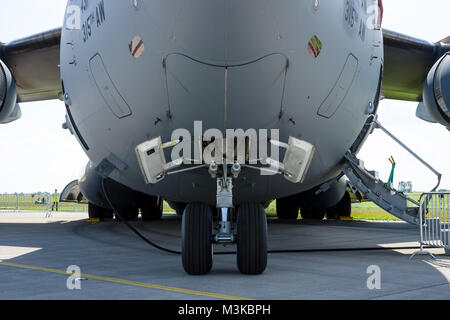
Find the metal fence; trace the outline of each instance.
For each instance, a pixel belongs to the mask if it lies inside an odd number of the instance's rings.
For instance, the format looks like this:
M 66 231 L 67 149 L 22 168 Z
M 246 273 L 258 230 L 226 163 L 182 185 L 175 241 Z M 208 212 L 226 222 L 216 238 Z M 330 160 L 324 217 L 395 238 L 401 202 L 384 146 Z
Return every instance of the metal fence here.
M 424 246 L 439 248 L 444 248 L 447 255 L 450 254 L 450 193 L 423 193 L 420 199 L 420 242 L 421 250 L 415 253 L 411 258 L 416 254 L 421 253 L 427 253 L 433 256 L 432 254 L 424 250 Z
M 34 194 L 0 194 L 0 212 L 34 211 L 38 211 L 45 212 L 52 210 L 52 195 L 49 193 L 36 193 Z M 65 212 L 87 212 L 88 208 L 86 204 L 81 204 L 74 202 L 60 202 L 58 205 L 58 211 Z

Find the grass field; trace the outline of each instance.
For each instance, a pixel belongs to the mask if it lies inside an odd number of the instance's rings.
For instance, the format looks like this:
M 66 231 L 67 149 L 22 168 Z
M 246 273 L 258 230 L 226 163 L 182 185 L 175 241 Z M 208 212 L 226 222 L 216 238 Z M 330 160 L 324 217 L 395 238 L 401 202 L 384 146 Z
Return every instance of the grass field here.
M 354 202 L 352 205 L 352 216 L 354 220 L 372 220 L 395 221 L 401 221 L 401 220 L 380 208 L 374 203 L 369 201 L 370 202 Z M 270 204 L 267 210 L 269 216 L 276 216 L 276 205 L 275 201 Z M 419 200 L 421 193 L 414 193 L 412 194 L 408 194 L 408 196 L 417 201 Z
M 12 211 L 16 210 L 27 211 L 44 211 L 51 210 L 51 203 L 49 203 L 49 199 L 52 199 L 46 194 L 41 194 L 37 193 L 33 195 L 27 194 L 0 194 L 0 210 L 5 211 Z M 83 204 L 73 203 L 64 203 L 60 202 L 58 206 L 58 210 L 62 212 L 87 212 L 87 205 Z M 39 203 L 44 197 L 47 203 L 43 204 Z
M 34 203 L 45 195 L 35 194 L 34 197 L 31 195 L 0 195 L 0 210 L 7 211 L 21 210 L 24 211 L 45 211 L 51 209 L 51 205 L 41 204 Z M 379 208 L 378 206 L 371 202 L 364 202 L 360 203 L 356 202 L 352 204 L 352 217 L 356 220 L 374 220 L 397 221 L 401 221 L 387 212 Z M 74 203 L 59 203 L 59 211 L 64 212 L 87 212 L 87 205 Z M 269 216 L 276 216 L 276 203 L 274 200 L 266 210 Z M 164 206 L 164 212 L 169 213 L 175 213 L 165 201 Z M 408 194 L 413 199 L 418 200 L 420 196 L 420 193 Z

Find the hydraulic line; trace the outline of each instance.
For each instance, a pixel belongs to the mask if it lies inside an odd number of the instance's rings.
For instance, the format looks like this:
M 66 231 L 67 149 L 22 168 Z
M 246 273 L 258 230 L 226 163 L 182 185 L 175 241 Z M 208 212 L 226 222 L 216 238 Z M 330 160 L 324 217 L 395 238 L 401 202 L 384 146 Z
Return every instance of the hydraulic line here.
M 336 248 L 314 249 L 276 249 L 268 250 L 269 254 L 296 253 L 305 253 L 328 252 L 340 252 L 363 251 L 370 251 L 393 250 L 411 250 L 420 249 L 420 247 L 365 247 L 361 248 Z M 181 252 L 163 247 L 151 241 L 122 217 L 119 212 L 110 199 L 108 191 L 105 182 L 105 178 L 102 181 L 102 188 L 107 201 L 111 208 L 119 219 L 123 223 L 140 238 L 151 246 L 159 250 L 169 253 L 179 255 L 183 254 Z M 237 253 L 234 251 L 229 251 L 225 252 L 214 252 L 214 255 L 233 255 Z

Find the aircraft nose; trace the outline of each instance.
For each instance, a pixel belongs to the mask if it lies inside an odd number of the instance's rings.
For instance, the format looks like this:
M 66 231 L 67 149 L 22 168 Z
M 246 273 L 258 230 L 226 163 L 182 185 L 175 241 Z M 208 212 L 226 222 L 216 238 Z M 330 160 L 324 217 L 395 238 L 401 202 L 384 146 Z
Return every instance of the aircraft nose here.
M 284 92 L 288 59 L 279 47 L 282 39 L 276 20 L 276 12 L 273 1 L 250 0 L 199 0 L 186 3 L 178 1 L 178 14 L 171 27 L 171 38 L 176 44 L 176 49 L 166 56 L 165 63 L 170 108 L 170 112 L 178 119 L 181 126 L 192 126 L 192 120 L 205 119 L 205 110 L 208 114 L 206 126 L 212 128 L 262 128 L 278 120 Z
M 196 57 L 216 63 L 225 63 L 251 60 L 273 51 L 281 37 L 277 25 L 271 1 L 251 0 L 198 0 L 188 2 L 182 1 L 179 5 L 179 13 L 173 24 L 171 37 L 183 50 L 187 55 Z
M 286 83 L 286 77 L 288 66 L 288 59 L 284 54 L 272 53 L 244 64 L 230 65 L 213 65 L 199 61 L 182 54 L 172 54 L 167 57 L 165 62 L 168 99 L 170 103 L 170 110 L 180 127 L 191 127 L 194 120 L 203 119 L 207 128 L 228 129 L 258 129 L 270 127 L 276 125 L 280 116 Z

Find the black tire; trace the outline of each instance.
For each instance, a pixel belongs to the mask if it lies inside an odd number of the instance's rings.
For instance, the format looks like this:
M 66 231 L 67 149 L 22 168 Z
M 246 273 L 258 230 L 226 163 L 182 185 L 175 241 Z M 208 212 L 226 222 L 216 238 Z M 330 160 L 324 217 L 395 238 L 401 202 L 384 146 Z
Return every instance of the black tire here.
M 118 212 L 118 213 L 120 217 L 119 218 L 116 214 L 116 220 L 120 221 L 121 220 L 120 218 L 124 219 L 126 221 L 136 220 L 139 214 L 139 208 L 132 206 L 134 207 L 130 207 L 122 209 Z
M 163 202 L 161 198 L 154 197 L 150 197 L 145 199 L 141 205 L 141 216 L 143 221 L 154 221 L 159 220 L 162 218 L 163 210 Z
M 267 266 L 267 219 L 263 208 L 260 204 L 254 203 L 244 203 L 237 209 L 237 264 L 241 273 L 251 275 L 262 274 L 265 270 Z
M 331 206 L 333 207 L 327 208 L 326 213 L 327 220 L 335 220 L 339 218 L 337 214 L 337 210 L 336 206 Z
M 89 218 L 94 219 L 111 219 L 113 218 L 113 214 L 112 210 L 107 209 L 97 206 L 90 202 L 88 204 L 88 214 Z
M 292 197 L 285 197 L 287 198 L 283 198 L 277 199 L 276 203 L 276 207 L 277 217 L 280 219 L 291 220 L 295 220 L 298 218 L 299 214 L 299 206 L 296 201 L 297 200 Z
M 107 219 L 114 219 L 114 211 L 110 209 L 104 209 L 104 218 Z
M 100 207 L 93 204 L 94 203 L 89 202 L 88 205 L 88 214 L 89 218 L 94 219 L 101 218 L 99 219 L 103 218 L 103 211 L 104 209 Z
M 312 210 L 309 207 L 305 206 L 301 206 L 300 208 L 300 212 L 302 219 L 311 219 L 311 214 Z
M 301 209 L 301 214 L 303 219 L 322 220 L 324 219 L 326 213 L 326 209 L 324 208 L 315 207 L 309 206 L 302 206 Z
M 350 217 L 351 215 L 351 197 L 348 191 L 344 194 L 344 196 L 341 200 L 336 206 L 336 214 L 338 218 L 341 217 Z
M 182 224 L 182 262 L 184 270 L 191 275 L 201 275 L 209 273 L 212 267 L 213 261 L 212 238 L 212 210 L 208 205 L 200 203 L 192 203 L 187 205 L 183 215 Z
M 176 211 L 176 213 L 178 216 L 182 216 L 187 206 L 187 204 L 185 203 L 169 201 L 167 201 L 169 205 L 172 209 Z

